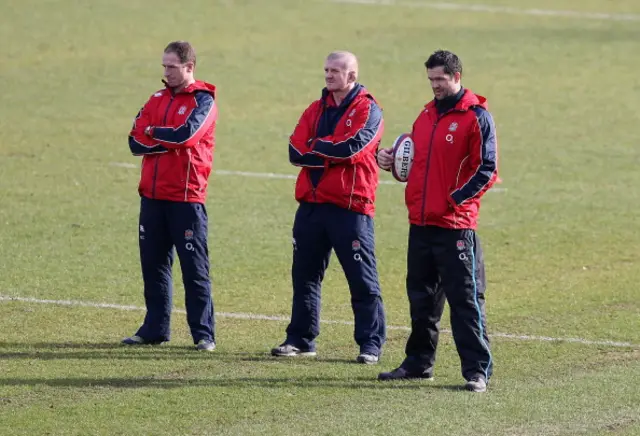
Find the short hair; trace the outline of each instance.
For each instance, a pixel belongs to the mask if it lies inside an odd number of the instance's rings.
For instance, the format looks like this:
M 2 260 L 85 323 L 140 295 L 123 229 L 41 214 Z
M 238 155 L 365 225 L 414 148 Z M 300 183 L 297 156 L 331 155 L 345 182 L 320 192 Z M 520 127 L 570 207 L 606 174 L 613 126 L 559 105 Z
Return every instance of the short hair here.
M 348 51 L 344 51 L 340 50 L 331 52 L 327 57 L 327 61 L 342 60 L 343 62 L 345 70 L 354 72 L 357 80 L 358 72 L 358 61 L 356 55 Z
M 173 41 L 168 44 L 165 49 L 163 53 L 175 53 L 179 59 L 180 63 L 185 64 L 192 61 L 195 67 L 196 61 L 196 55 L 195 51 L 193 47 L 189 42 L 185 41 Z
M 438 50 L 433 53 L 427 60 L 425 63 L 425 67 L 428 69 L 432 69 L 440 66 L 444 67 L 444 72 L 452 77 L 456 72 L 462 74 L 462 63 L 458 56 L 450 51 L 444 50 Z

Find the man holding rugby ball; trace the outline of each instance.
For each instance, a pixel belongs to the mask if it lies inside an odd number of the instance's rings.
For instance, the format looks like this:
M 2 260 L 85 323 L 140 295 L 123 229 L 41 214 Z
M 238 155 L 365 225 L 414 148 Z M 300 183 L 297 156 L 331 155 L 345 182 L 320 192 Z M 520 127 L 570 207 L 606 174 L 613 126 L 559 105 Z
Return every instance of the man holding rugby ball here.
M 475 232 L 481 197 L 497 180 L 497 144 L 495 126 L 484 97 L 475 94 L 461 85 L 462 64 L 456 55 L 448 51 L 435 51 L 425 63 L 427 73 L 435 98 L 426 105 L 414 123 L 411 135 L 414 145 L 412 166 L 408 176 L 405 197 L 410 223 L 406 283 L 413 329 L 406 345 L 406 357 L 400 366 L 392 371 L 380 373 L 379 380 L 391 380 L 433 377 L 440 322 L 446 298 L 450 307 L 452 332 L 461 361 L 462 374 L 466 381 L 465 389 L 476 392 L 484 392 L 492 372 L 493 364 L 486 327 L 484 290 L 485 286 L 484 262 L 479 239 Z M 385 170 L 390 170 L 394 162 L 393 149 L 381 149 L 378 154 L 378 165 Z

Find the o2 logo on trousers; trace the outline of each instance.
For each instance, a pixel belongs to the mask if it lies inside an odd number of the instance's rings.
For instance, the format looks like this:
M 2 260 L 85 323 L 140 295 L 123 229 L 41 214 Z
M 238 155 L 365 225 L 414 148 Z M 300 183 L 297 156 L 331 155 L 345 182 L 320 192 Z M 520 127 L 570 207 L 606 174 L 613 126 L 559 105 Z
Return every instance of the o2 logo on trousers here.
M 361 244 L 359 240 L 358 241 L 357 239 L 352 241 L 352 251 L 354 252 L 353 259 L 358 262 L 362 262 L 362 257 L 360 253 L 361 248 Z
M 193 243 L 189 242 L 185 244 L 185 249 L 189 251 L 195 251 L 195 247 L 194 247 Z

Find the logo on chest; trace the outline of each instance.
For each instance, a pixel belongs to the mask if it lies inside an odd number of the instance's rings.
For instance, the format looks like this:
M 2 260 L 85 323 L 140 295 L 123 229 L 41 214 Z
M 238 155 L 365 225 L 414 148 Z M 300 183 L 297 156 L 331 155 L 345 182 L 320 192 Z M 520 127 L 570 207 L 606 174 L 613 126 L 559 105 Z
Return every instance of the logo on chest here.
M 349 111 L 349 115 L 347 115 L 347 119 L 344 123 L 347 127 L 351 127 L 353 125 L 353 121 L 351 121 L 351 117 L 355 115 L 356 111 L 355 109 L 352 109 L 350 113 Z
M 184 105 L 179 108 L 178 113 L 180 115 L 184 115 L 187 109 L 188 108 Z
M 356 109 L 353 109 L 348 115 L 348 117 L 345 123 L 348 128 L 349 126 L 349 129 L 352 125 L 352 122 L 351 117 L 356 113 Z
M 453 132 L 455 132 L 458 128 L 458 124 L 457 122 L 453 122 L 449 125 L 448 130 L 451 133 L 446 134 L 445 139 L 448 143 L 453 144 L 454 142 L 454 137 Z

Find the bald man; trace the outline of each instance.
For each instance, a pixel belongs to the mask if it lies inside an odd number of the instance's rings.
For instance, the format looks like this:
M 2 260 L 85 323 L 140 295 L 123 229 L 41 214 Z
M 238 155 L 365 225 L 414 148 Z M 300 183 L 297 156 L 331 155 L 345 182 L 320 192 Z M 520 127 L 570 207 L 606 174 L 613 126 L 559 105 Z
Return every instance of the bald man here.
M 303 113 L 289 141 L 289 159 L 292 164 L 301 168 L 296 184 L 295 197 L 299 204 L 293 227 L 293 262 L 292 266 L 293 298 L 291 322 L 287 328 L 285 341 L 271 351 L 273 356 L 316 356 L 316 338 L 319 334 L 321 282 L 329 262 L 331 250 L 335 251 L 348 282 L 355 321 L 354 338 L 360 349 L 356 361 L 365 364 L 374 364 L 378 362 L 385 339 L 385 317 L 376 264 L 373 220 L 375 195 L 378 183 L 378 168 L 376 162 L 376 153 L 383 131 L 382 111 L 373 96 L 358 81 L 358 61 L 352 53 L 341 51 L 329 54 L 324 65 L 326 87 L 322 91 L 321 99 L 314 101 Z

